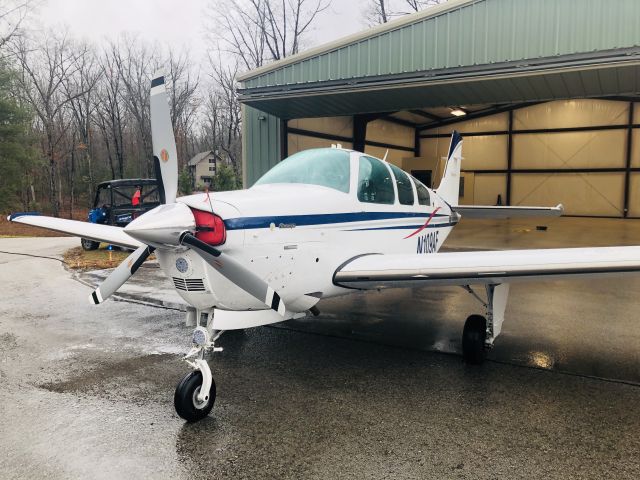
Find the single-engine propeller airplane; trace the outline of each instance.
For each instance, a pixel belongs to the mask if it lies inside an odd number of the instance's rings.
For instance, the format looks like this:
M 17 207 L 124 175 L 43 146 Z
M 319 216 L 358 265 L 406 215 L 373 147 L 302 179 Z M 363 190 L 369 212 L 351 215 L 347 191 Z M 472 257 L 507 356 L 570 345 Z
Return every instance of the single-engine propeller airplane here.
M 152 79 L 150 100 L 153 151 L 162 204 L 132 221 L 125 228 L 24 214 L 10 215 L 10 220 L 111 244 L 136 249 L 90 296 L 92 303 L 103 303 L 134 274 L 152 252 L 182 298 L 191 306 L 187 313 L 187 323 L 195 326 L 192 349 L 183 357 L 193 370 L 176 387 L 174 402 L 177 413 L 190 423 L 206 417 L 213 407 L 217 391 L 205 353 L 223 350 L 214 344 L 223 331 L 269 324 L 316 313 L 318 300 L 348 293 L 354 289 L 454 285 L 461 286 L 482 303 L 483 314 L 468 316 L 462 334 L 463 357 L 469 363 L 480 364 L 502 328 L 510 282 L 518 281 L 633 273 L 640 273 L 640 247 L 577 248 L 437 253 L 461 217 L 500 218 L 523 216 L 561 216 L 563 207 L 461 206 L 458 200 L 463 138 L 454 131 L 442 181 L 434 191 L 394 165 L 354 150 L 327 148 L 300 151 L 274 166 L 249 189 L 229 192 L 202 193 L 176 198 L 178 186 L 177 156 L 163 76 Z M 486 301 L 471 285 L 485 286 Z

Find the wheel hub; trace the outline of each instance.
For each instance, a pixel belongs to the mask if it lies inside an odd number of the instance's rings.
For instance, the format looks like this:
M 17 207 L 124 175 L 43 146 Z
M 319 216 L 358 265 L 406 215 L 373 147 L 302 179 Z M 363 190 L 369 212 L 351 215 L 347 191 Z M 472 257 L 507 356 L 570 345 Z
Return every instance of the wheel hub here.
M 208 402 L 209 398 L 208 394 L 203 401 L 199 401 L 198 396 L 201 390 L 201 386 L 198 386 L 194 391 L 192 397 L 192 401 L 195 408 L 201 410 L 205 408 Z

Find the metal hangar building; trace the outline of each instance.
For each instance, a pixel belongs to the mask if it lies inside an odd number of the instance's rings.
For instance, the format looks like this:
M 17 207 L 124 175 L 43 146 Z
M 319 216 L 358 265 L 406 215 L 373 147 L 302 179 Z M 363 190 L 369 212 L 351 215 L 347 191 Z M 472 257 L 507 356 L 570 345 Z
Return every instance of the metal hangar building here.
M 640 0 L 451 0 L 446 3 L 287 58 L 241 75 L 239 93 L 243 108 L 243 181 L 247 188 L 277 162 L 300 150 L 337 144 L 382 158 L 388 149 L 388 160 L 436 188 L 441 175 L 451 133 L 455 128 L 464 136 L 462 204 L 553 205 L 562 202 L 569 216 L 640 217 Z

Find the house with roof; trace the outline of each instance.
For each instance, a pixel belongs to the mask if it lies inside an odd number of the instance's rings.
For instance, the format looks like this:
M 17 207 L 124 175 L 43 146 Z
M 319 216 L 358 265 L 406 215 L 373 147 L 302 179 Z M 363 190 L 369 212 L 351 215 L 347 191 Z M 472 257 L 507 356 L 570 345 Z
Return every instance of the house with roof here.
M 198 153 L 187 163 L 192 181 L 192 186 L 195 188 L 210 187 L 216 174 L 221 165 L 231 165 L 230 161 L 227 155 L 216 150 L 209 150 Z

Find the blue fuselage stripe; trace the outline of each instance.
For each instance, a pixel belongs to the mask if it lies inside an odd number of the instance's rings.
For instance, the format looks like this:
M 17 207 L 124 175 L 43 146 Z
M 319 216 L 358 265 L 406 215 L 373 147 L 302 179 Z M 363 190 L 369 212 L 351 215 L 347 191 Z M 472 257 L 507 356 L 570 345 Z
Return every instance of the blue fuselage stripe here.
M 422 218 L 426 221 L 432 212 L 351 212 L 349 213 L 298 215 L 255 217 L 245 217 L 233 218 L 224 220 L 225 225 L 227 230 L 252 229 L 269 228 L 272 223 L 276 226 L 283 224 L 299 226 L 321 225 L 345 223 L 369 221 L 410 218 Z M 447 217 L 450 215 L 444 214 L 436 214 L 435 217 Z
M 421 225 L 402 225 L 398 226 L 378 227 L 359 228 L 346 230 L 347 231 L 361 231 L 384 230 L 404 230 L 402 229 L 410 230 L 414 230 L 423 227 L 422 223 Z M 456 223 L 446 222 L 448 223 L 434 224 L 430 224 L 425 227 L 427 229 L 434 229 L 438 228 L 451 227 L 456 225 Z

